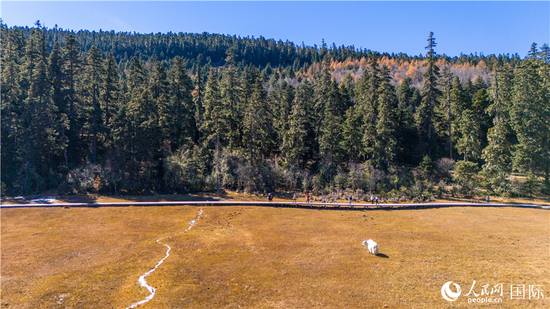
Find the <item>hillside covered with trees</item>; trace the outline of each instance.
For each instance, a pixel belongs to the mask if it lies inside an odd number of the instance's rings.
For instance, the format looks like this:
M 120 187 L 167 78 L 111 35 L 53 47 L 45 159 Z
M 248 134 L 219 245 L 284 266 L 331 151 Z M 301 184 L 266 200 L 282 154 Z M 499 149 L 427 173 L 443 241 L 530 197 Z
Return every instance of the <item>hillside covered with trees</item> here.
M 76 33 L 58 28 L 46 29 L 38 23 L 32 28 L 8 27 L 2 23 L 2 79 L 1 83 L 2 195 L 26 195 L 52 190 L 62 193 L 147 194 L 227 189 L 251 192 L 282 191 L 310 191 L 322 194 L 345 189 L 359 197 L 370 191 L 392 200 L 409 200 L 420 194 L 472 196 L 485 188 L 490 194 L 507 196 L 550 193 L 550 51 L 546 43 L 539 49 L 534 42 L 526 58 L 516 55 L 463 55 L 455 58 L 437 54 L 437 44 L 433 32 L 428 37 L 425 55 L 387 54 L 347 46 L 305 46 L 281 41 L 210 34 L 147 34 L 80 31 Z M 520 183 L 508 177 L 514 172 L 526 173 L 528 180 Z

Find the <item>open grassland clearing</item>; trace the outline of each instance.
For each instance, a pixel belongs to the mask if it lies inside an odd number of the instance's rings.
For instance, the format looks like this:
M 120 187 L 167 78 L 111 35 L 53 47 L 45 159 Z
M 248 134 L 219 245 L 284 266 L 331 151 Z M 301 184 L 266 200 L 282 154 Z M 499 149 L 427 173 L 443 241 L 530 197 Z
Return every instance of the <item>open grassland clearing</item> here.
M 192 229 L 163 241 L 171 246 L 170 256 L 146 281 L 157 289 L 155 297 L 139 308 L 221 308 L 228 307 L 265 308 L 357 308 L 400 307 L 411 308 L 469 307 L 464 295 L 451 304 L 441 297 L 441 286 L 448 281 L 458 283 L 466 295 L 475 279 L 475 292 L 479 294 L 484 284 L 505 286 L 502 307 L 542 308 L 550 306 L 550 212 L 538 209 L 463 207 L 409 210 L 333 211 L 285 208 L 237 207 L 203 207 L 203 215 Z M 138 277 L 152 268 L 165 254 L 166 248 L 156 243 L 156 239 L 186 230 L 199 211 L 197 207 L 107 207 L 103 208 L 2 209 L 2 308 L 70 307 L 75 308 L 124 308 L 150 294 L 136 282 Z M 545 299 L 510 299 L 511 284 L 543 285 Z M 368 237 L 378 242 L 381 256 L 372 256 L 361 243 Z

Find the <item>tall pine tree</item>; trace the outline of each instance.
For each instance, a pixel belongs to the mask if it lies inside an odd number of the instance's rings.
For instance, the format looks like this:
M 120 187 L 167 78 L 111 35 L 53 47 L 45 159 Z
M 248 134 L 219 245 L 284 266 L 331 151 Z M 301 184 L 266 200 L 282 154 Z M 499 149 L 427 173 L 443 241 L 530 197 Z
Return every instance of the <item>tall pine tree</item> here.
M 424 84 L 421 91 L 422 99 L 420 106 L 417 108 L 415 118 L 424 148 L 425 154 L 432 157 L 436 140 L 435 123 L 435 108 L 438 103 L 441 96 L 441 92 L 438 88 L 437 83 L 440 75 L 439 68 L 436 63 L 437 61 L 437 56 L 434 49 L 437 45 L 433 36 L 433 32 L 430 32 L 428 40 L 426 59 L 424 65 L 426 68 L 423 78 Z
M 537 53 L 536 48 L 532 48 L 531 52 L 531 56 L 523 60 L 516 72 L 513 83 L 512 105 L 510 111 L 513 128 L 517 135 L 518 143 L 515 147 L 514 156 L 514 167 L 522 171 L 528 171 L 534 173 L 540 170 L 547 170 L 550 163 L 549 143 L 550 127 L 550 110 L 548 100 L 549 96 L 548 89 L 543 82 L 543 76 L 539 75 L 541 65 L 549 65 L 546 63 L 541 63 L 540 59 L 536 58 Z

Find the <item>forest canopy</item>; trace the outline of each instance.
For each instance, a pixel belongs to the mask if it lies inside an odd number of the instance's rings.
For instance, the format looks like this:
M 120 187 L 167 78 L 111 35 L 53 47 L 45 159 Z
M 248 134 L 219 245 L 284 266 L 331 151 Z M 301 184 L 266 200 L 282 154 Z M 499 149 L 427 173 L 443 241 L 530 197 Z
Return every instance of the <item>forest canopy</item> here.
M 495 195 L 549 194 L 550 190 L 550 53 L 547 43 L 540 47 L 534 42 L 524 59 L 516 55 L 463 55 L 454 58 L 438 54 L 434 33 L 428 35 L 425 55 L 388 54 L 347 46 L 306 46 L 271 39 L 188 33 L 147 34 L 79 31 L 43 28 L 38 21 L 34 28 L 8 27 L 2 23 L 1 133 L 2 137 L 2 195 L 26 195 L 52 190 L 61 193 L 148 194 L 228 189 L 252 192 L 281 191 L 328 193 L 345 190 L 356 195 L 375 193 L 389 200 L 409 200 L 421 194 L 473 196 L 483 190 Z M 509 177 L 514 172 L 526 173 L 528 180 L 520 183 Z

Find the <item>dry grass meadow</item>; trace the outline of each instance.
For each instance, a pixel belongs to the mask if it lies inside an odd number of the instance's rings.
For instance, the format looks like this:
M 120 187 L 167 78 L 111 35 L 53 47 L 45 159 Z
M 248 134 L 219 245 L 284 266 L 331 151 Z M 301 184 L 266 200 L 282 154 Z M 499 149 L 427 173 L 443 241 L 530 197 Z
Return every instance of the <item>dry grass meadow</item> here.
M 172 247 L 170 255 L 158 269 L 147 278 L 148 283 L 158 289 L 155 298 L 138 308 L 469 308 L 466 295 L 451 303 L 441 297 L 441 286 L 451 280 L 460 285 L 464 296 L 476 279 L 475 293 L 481 293 L 482 285 L 503 283 L 504 294 L 500 308 L 550 308 L 550 211 L 538 209 L 463 207 L 430 209 L 349 211 L 250 207 L 212 207 L 203 207 L 203 215 L 192 229 L 164 241 Z M 137 283 L 138 277 L 152 268 L 165 254 L 166 248 L 155 242 L 157 238 L 185 230 L 198 213 L 198 207 L 132 207 L 5 209 L 1 211 L 1 308 L 124 308 L 146 297 L 149 293 Z M 510 290 L 513 284 L 543 285 L 544 299 L 511 299 Z M 381 256 L 372 256 L 361 243 L 368 237 L 378 242 Z M 487 304 L 479 307 L 495 307 Z

